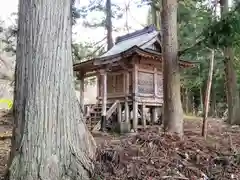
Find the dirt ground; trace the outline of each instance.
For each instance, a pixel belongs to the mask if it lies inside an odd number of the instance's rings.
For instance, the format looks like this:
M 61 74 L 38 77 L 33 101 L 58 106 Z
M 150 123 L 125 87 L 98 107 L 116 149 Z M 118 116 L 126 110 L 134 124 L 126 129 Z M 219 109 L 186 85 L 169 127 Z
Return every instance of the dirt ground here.
M 6 116 L 4 115 L 8 112 L 2 111 L 0 113 L 0 180 L 3 175 L 5 171 L 9 152 L 10 152 L 11 141 L 12 127 L 11 118 L 8 116 Z
M 184 124 L 185 134 L 182 140 L 173 135 L 163 133 L 159 127 L 153 127 L 143 130 L 136 134 L 130 134 L 122 136 L 110 134 L 100 135 L 102 134 L 94 135 L 98 145 L 95 173 L 93 179 L 100 180 L 159 180 L 163 179 L 168 180 L 228 180 L 240 180 L 240 129 L 238 126 L 228 127 L 222 121 L 214 119 L 209 119 L 208 132 L 208 138 L 205 140 L 200 136 L 201 122 L 199 118 L 187 117 Z M 0 178 L 5 170 L 10 146 L 11 126 L 11 121 L 9 117 L 0 117 Z

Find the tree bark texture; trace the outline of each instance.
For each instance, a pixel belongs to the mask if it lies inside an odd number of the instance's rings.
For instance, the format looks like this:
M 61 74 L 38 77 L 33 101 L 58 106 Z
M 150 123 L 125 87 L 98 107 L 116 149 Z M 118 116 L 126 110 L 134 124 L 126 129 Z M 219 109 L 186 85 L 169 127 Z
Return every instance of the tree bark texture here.
M 189 102 L 190 104 L 189 99 L 189 93 L 188 88 L 182 88 L 181 95 L 182 96 L 181 99 L 182 103 L 183 111 L 185 114 L 189 114 Z
M 234 56 L 233 51 L 231 47 L 227 47 L 222 51 L 224 52 L 225 60 L 225 73 L 226 79 L 227 93 L 228 113 L 228 123 L 231 124 L 240 124 L 240 114 L 238 111 L 240 110 L 240 106 L 239 93 L 237 88 L 237 84 L 236 71 L 234 67 Z M 228 0 L 220 0 L 221 10 L 221 15 L 224 16 L 229 10 Z
M 201 110 L 203 110 L 203 94 L 202 85 L 199 89 L 199 93 L 200 101 Z
M 186 93 L 188 93 L 186 98 L 187 104 L 187 110 L 188 114 L 194 114 L 194 100 L 193 102 L 194 98 L 193 100 L 193 95 L 192 91 L 187 90 L 189 91 Z
M 181 136 L 183 133 L 183 113 L 181 101 L 180 88 L 180 76 L 178 62 L 178 49 L 177 26 L 177 12 L 178 4 L 177 0 L 162 0 L 162 23 L 163 45 L 163 71 L 164 85 L 163 83 L 164 90 L 164 127 L 165 131 L 179 134 Z
M 237 87 L 237 83 L 236 72 L 234 66 L 234 57 L 233 53 L 232 48 L 227 47 L 224 51 L 225 61 L 225 71 L 227 90 L 227 94 L 228 112 L 228 123 L 231 124 L 240 124 L 240 114 L 238 111 L 240 110 L 239 93 Z
M 203 120 L 202 131 L 202 135 L 205 139 L 207 135 L 207 121 L 209 109 L 209 104 L 211 89 L 212 83 L 213 69 L 214 65 L 215 51 L 213 50 L 211 50 L 211 56 L 209 66 L 209 71 L 208 75 L 207 86 L 205 94 L 204 106 L 203 113 Z
M 108 50 L 112 48 L 114 44 L 113 45 L 112 30 L 112 15 L 111 0 L 106 0 L 106 21 L 107 37 L 107 48 Z
M 210 107 L 210 116 L 215 117 L 217 117 L 217 107 L 216 103 L 217 103 L 215 87 L 212 87 L 211 92 L 212 96 L 211 94 Z M 213 85 L 215 81 L 213 79 L 212 83 Z M 214 73 L 213 76 L 214 78 Z
M 19 27 L 17 47 L 16 76 L 14 102 L 14 113 L 15 123 L 13 143 L 8 174 L 9 180 L 88 180 L 93 169 L 92 159 L 95 152 L 95 142 L 83 121 L 83 119 L 74 89 L 71 50 L 71 1 L 55 0 L 20 0 L 19 5 Z
M 191 94 L 187 88 L 186 88 L 185 92 L 185 96 L 186 106 L 185 104 L 186 108 L 185 113 L 188 114 L 192 113 L 191 112 L 191 108 L 192 110 L 191 105 Z

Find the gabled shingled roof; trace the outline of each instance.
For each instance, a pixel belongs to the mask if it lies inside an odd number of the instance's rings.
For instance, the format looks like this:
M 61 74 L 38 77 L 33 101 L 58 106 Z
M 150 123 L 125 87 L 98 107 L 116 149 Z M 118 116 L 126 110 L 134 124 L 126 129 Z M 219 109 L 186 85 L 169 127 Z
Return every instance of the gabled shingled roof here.
M 93 59 L 88 61 L 76 64 L 73 67 L 75 71 L 82 68 L 91 69 L 95 69 L 100 65 L 111 63 L 133 55 L 133 54 L 137 54 L 142 56 L 154 58 L 161 59 L 162 54 L 161 53 L 161 37 L 160 32 L 156 29 L 154 25 L 150 25 L 140 30 L 116 38 L 116 42 L 114 46 L 108 51 L 99 57 Z M 179 63 L 182 66 L 192 66 L 192 63 L 190 62 L 180 60 Z M 158 49 L 156 50 L 152 47 L 156 47 L 157 45 Z
M 116 44 L 108 51 L 98 58 L 96 59 L 104 59 L 111 56 L 119 54 L 127 50 L 132 48 L 132 47 L 136 46 L 141 49 L 146 49 L 157 41 L 159 44 L 160 42 L 160 34 L 153 25 L 149 26 L 148 26 L 141 30 L 139 30 L 129 34 L 123 36 L 117 37 L 116 42 Z
M 115 44 L 119 44 L 117 43 L 128 40 L 135 37 L 143 35 L 147 33 L 150 33 L 154 31 L 157 31 L 154 25 L 149 25 L 151 26 L 148 26 L 140 30 L 138 30 L 134 32 L 121 36 L 117 37 L 116 40 Z

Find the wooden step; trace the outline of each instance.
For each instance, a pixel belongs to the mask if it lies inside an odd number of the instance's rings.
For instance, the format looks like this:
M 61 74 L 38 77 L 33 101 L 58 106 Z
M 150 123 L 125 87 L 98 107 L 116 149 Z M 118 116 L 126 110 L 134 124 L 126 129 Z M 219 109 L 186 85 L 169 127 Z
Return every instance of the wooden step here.
M 101 112 L 102 111 L 102 107 L 95 107 L 94 106 L 93 111 L 97 112 Z M 110 107 L 107 107 L 106 110 L 110 109 Z
M 102 106 L 102 104 L 97 104 L 93 106 L 90 113 L 89 112 L 89 116 L 87 118 L 86 123 L 89 130 L 92 131 L 95 126 L 96 128 L 97 123 L 99 125 L 101 120 Z M 111 108 L 112 104 L 108 104 L 107 107 L 107 111 Z
M 92 130 L 100 120 L 100 118 L 96 118 L 98 119 L 89 119 L 86 123 L 87 126 L 90 131 L 92 131 Z

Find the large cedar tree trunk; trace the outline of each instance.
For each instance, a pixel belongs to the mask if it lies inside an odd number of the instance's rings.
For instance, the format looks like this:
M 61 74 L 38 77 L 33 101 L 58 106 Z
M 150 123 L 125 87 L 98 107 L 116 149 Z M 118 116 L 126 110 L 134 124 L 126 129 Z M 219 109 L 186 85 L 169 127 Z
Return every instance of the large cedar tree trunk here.
M 163 44 L 163 71 L 164 85 L 163 83 L 164 91 L 164 127 L 165 131 L 179 134 L 181 136 L 183 133 L 183 113 L 181 101 L 180 88 L 180 77 L 178 61 L 178 49 L 177 26 L 177 12 L 178 4 L 177 0 L 162 0 L 162 22 Z
M 19 26 L 17 50 L 15 93 L 14 100 L 14 112 L 15 124 L 12 149 L 10 160 L 10 168 L 8 172 L 8 179 L 13 180 L 85 180 L 90 179 L 90 175 L 93 167 L 92 161 L 95 151 L 95 142 L 84 124 L 83 119 L 74 89 L 73 78 L 71 50 L 71 1 L 63 0 L 20 0 L 19 5 Z
M 111 0 L 106 0 L 106 21 L 107 37 L 107 48 L 108 50 L 112 48 L 113 46 L 112 30 L 112 13 L 111 4 Z
M 240 110 L 239 93 L 237 88 L 237 84 L 236 71 L 234 67 L 234 56 L 233 51 L 231 47 L 227 47 L 224 49 L 225 63 L 225 71 L 226 79 L 227 93 L 228 113 L 228 123 L 231 124 L 240 124 L 240 114 L 238 111 Z M 222 17 L 223 16 L 229 11 L 228 0 L 220 0 L 221 10 Z

